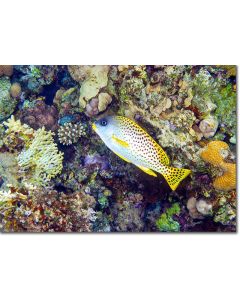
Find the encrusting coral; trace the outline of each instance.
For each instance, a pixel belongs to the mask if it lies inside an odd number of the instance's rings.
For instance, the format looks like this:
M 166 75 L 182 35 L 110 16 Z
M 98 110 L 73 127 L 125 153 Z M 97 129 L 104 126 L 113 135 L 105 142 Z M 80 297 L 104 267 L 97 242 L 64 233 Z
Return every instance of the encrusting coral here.
M 217 167 L 221 170 L 223 174 L 218 176 L 213 182 L 213 186 L 217 189 L 225 191 L 228 191 L 236 188 L 236 164 L 232 163 L 228 163 L 223 160 L 228 156 L 229 151 L 229 147 L 225 142 L 219 141 L 211 141 L 213 142 L 208 143 L 206 147 L 201 150 L 200 155 L 204 161 L 211 164 L 216 167 Z
M 38 129 L 44 126 L 47 130 L 55 131 L 57 129 L 58 125 L 57 120 L 58 122 L 58 111 L 54 105 L 46 105 L 46 103 L 45 102 L 41 100 L 37 100 L 35 106 L 32 108 L 25 109 L 25 110 L 21 112 L 20 118 L 22 123 L 26 123 L 27 124 L 34 129 Z
M 58 136 L 59 142 L 63 144 L 64 145 L 70 145 L 77 142 L 80 137 L 85 135 L 86 133 L 83 125 L 79 123 L 78 124 L 74 124 L 69 122 L 70 123 L 66 123 L 58 128 Z

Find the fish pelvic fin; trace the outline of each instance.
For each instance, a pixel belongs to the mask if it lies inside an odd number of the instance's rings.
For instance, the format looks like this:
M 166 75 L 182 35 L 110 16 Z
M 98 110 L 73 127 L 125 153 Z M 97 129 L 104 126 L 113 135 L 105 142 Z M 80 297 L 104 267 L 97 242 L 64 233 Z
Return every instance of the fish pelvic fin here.
M 141 169 L 141 170 L 149 175 L 156 177 L 157 177 L 157 174 L 150 169 L 148 169 L 148 168 L 137 165 L 137 167 Z
M 187 177 L 191 172 L 191 170 L 187 169 L 183 169 L 171 167 L 167 167 L 167 169 L 161 173 L 164 177 L 172 190 L 175 191 L 181 181 Z
M 114 151 L 113 151 L 115 154 L 123 160 L 129 163 L 130 163 L 130 160 L 126 159 L 125 157 L 118 153 Z
M 112 136 L 112 140 L 115 140 L 113 141 L 125 148 L 129 147 L 129 144 L 126 142 L 118 138 L 113 134 Z

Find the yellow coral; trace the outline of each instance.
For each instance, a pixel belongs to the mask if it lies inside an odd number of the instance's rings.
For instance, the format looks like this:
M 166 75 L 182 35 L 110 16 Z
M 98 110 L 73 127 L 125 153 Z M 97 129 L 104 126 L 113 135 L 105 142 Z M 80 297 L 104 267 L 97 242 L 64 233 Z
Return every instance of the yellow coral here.
M 229 152 L 229 147 L 225 142 L 219 141 L 213 141 L 209 143 L 208 143 L 206 147 L 204 148 L 200 154 L 201 158 L 206 162 L 211 164 L 216 167 L 219 167 L 223 173 L 223 175 L 219 176 L 214 180 L 213 184 L 214 188 L 225 191 L 228 191 L 236 188 L 236 164 L 232 163 L 228 163 L 224 162 L 225 152 Z
M 209 163 L 215 166 L 220 166 L 223 160 L 223 151 L 225 150 L 229 150 L 229 149 L 228 145 L 224 142 L 220 141 L 213 141 L 209 143 L 208 143 L 206 147 L 204 148 L 200 154 L 201 157 L 204 161 Z
M 38 185 L 43 186 L 47 184 L 51 179 L 61 172 L 62 169 L 63 153 L 58 150 L 57 146 L 54 142 L 53 135 L 55 134 L 50 131 L 46 131 L 44 127 L 37 130 L 34 134 L 34 138 L 28 147 L 25 148 L 18 156 L 18 164 L 26 173 L 30 175 L 28 182 L 34 185 Z
M 20 84 L 16 82 L 17 83 L 14 83 L 12 84 L 10 89 L 10 93 L 13 98 L 17 98 L 20 97 L 21 93 L 21 86 Z

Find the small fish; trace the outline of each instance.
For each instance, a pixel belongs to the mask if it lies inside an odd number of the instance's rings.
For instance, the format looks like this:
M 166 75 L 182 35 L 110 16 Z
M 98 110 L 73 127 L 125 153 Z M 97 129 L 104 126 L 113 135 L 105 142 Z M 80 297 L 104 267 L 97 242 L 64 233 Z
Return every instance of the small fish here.
M 148 133 L 132 120 L 121 116 L 107 116 L 93 123 L 92 126 L 93 130 L 97 133 L 106 145 L 117 155 L 124 160 L 135 165 L 148 174 L 156 177 L 157 175 L 154 171 L 162 174 L 168 183 L 172 190 L 175 190 L 181 181 L 189 175 L 191 171 L 188 169 L 181 169 L 168 166 L 170 163 L 168 157 L 164 150 L 158 145 Z

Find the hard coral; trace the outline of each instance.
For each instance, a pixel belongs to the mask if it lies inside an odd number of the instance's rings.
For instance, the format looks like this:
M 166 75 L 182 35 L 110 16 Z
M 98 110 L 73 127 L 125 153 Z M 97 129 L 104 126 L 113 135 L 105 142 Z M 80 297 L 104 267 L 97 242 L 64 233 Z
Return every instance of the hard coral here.
M 13 98 L 17 98 L 20 97 L 21 93 L 21 85 L 18 83 L 16 82 L 12 84 L 10 89 L 10 93 Z
M 62 126 L 59 127 L 58 134 L 58 138 L 61 144 L 62 143 L 64 145 L 70 145 L 77 142 L 80 137 L 85 135 L 86 133 L 82 124 L 77 124 L 69 123 L 70 122 L 66 123 Z
M 212 141 L 201 151 L 200 155 L 204 161 L 211 164 L 216 167 L 220 168 L 223 174 L 215 179 L 213 183 L 213 186 L 217 189 L 225 191 L 228 191 L 236 188 L 236 164 L 232 163 L 225 163 L 224 158 L 228 156 L 229 151 L 229 147 L 228 146 L 225 142 L 217 141 Z
M 222 163 L 221 165 L 221 169 L 224 171 L 223 175 L 218 177 L 214 180 L 213 185 L 216 189 L 227 191 L 231 190 L 236 188 L 236 164 L 230 163 Z
M 38 129 L 44 126 L 47 130 L 55 131 L 58 127 L 58 111 L 54 105 L 49 106 L 45 104 L 45 102 L 38 100 L 35 105 L 35 107 L 26 109 L 27 110 L 22 111 L 20 116 L 21 122 L 25 123 L 32 127 L 34 129 Z
M 211 164 L 214 166 L 219 166 L 222 164 L 225 154 L 226 156 L 229 150 L 229 146 L 224 142 L 220 141 L 210 141 L 205 148 L 204 147 L 200 153 L 201 158 L 206 162 Z
M 18 163 L 21 168 L 25 174 L 25 182 L 35 185 L 44 186 L 54 177 L 61 172 L 62 169 L 63 153 L 59 152 L 57 147 L 53 139 L 53 133 L 50 131 L 46 131 L 43 127 L 34 132 L 34 137 L 30 144 L 25 146 L 25 147 L 18 156 Z

